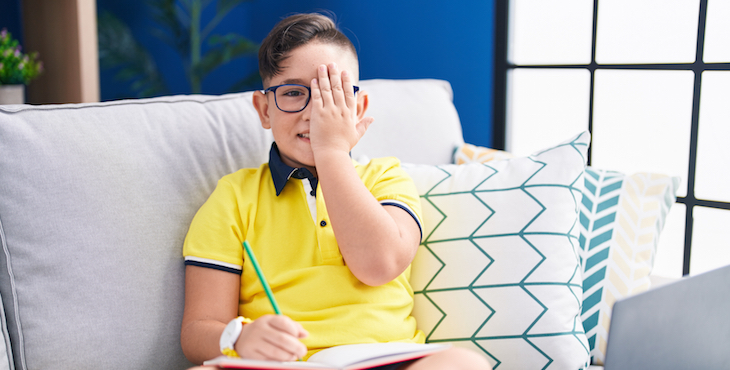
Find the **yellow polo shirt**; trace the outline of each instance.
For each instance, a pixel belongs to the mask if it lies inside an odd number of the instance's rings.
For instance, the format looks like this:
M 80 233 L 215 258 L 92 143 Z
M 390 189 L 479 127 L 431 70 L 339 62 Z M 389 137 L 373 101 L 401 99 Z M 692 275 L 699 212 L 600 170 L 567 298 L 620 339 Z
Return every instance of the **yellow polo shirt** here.
M 278 197 L 268 163 L 256 169 L 243 169 L 222 178 L 209 198 L 194 217 L 185 241 L 183 253 L 187 264 L 213 268 L 242 275 L 238 314 L 253 319 L 274 312 L 251 264 L 245 257 L 242 242 L 248 240 L 283 314 L 300 323 L 311 335 L 302 342 L 310 349 L 309 355 L 321 349 L 344 344 L 398 341 L 424 343 L 425 335 L 416 328 L 416 321 L 411 315 L 413 304 L 413 292 L 409 282 L 410 267 L 393 281 L 378 287 L 367 286 L 359 281 L 345 265 L 332 229 L 320 188 L 316 186 L 316 197 L 307 179 L 288 178 Z M 397 206 L 409 212 L 420 226 L 420 201 L 414 184 L 395 158 L 374 159 L 368 165 L 360 165 L 353 161 L 360 178 L 376 199 L 386 206 Z

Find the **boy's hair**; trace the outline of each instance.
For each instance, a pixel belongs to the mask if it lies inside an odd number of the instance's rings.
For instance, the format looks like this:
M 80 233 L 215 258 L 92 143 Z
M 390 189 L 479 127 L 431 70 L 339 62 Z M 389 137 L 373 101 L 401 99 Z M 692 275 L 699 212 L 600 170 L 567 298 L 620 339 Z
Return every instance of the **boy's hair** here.
M 270 79 L 282 71 L 281 62 L 288 58 L 289 52 L 298 47 L 313 41 L 340 46 L 351 51 L 357 62 L 357 53 L 353 44 L 337 27 L 331 18 L 318 13 L 292 15 L 282 20 L 274 27 L 263 41 L 259 50 L 259 71 L 265 86 Z

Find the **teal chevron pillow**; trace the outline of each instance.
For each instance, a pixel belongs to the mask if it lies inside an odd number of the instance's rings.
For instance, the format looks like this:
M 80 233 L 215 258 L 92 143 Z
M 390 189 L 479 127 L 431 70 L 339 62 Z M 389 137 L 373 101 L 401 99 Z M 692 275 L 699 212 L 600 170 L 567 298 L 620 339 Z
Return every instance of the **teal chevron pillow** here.
M 580 241 L 583 271 L 583 297 L 582 318 L 589 342 L 593 364 L 603 364 L 605 354 L 612 307 L 616 300 L 648 289 L 650 284 L 649 275 L 652 269 L 659 236 L 674 200 L 680 178 L 648 173 L 630 175 L 587 167 L 585 175 L 585 188 L 580 210 Z
M 494 161 L 483 164 L 447 165 L 437 166 L 403 165 L 413 179 L 422 197 L 424 240 L 413 263 L 411 275 L 415 304 L 413 314 L 430 342 L 448 343 L 474 349 L 484 354 L 495 369 L 576 369 L 586 366 L 589 358 L 589 348 L 580 317 L 582 297 L 578 216 L 589 135 L 586 131 L 572 139 L 528 157 Z

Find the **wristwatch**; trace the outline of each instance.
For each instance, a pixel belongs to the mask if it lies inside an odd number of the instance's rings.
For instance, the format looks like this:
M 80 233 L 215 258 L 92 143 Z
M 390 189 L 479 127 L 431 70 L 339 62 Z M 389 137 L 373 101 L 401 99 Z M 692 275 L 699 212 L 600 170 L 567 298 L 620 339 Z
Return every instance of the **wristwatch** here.
M 235 350 L 235 344 L 239 337 L 242 331 L 243 324 L 252 322 L 253 320 L 239 316 L 228 323 L 221 336 L 219 344 L 220 344 L 221 353 L 227 356 L 232 357 L 240 357 Z

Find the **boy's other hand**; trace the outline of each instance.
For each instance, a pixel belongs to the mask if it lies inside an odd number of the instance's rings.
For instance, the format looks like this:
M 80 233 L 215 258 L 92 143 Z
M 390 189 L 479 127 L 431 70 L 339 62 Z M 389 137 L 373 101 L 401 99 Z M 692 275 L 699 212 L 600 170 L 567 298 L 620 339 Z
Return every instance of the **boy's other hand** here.
M 308 337 L 308 332 L 298 323 L 283 315 L 265 315 L 243 326 L 241 334 L 235 345 L 236 351 L 240 357 L 248 359 L 278 361 L 294 361 L 303 357 L 307 354 L 307 348 L 299 339 Z
M 310 103 L 312 107 L 310 122 L 310 138 L 313 151 L 322 150 L 335 150 L 349 153 L 365 133 L 370 124 L 375 120 L 371 117 L 364 117 L 358 120 L 358 100 L 354 92 L 352 76 L 348 71 L 340 71 L 336 63 L 332 63 L 328 65 L 322 65 L 318 67 L 318 78 L 313 79 L 311 86 L 312 95 Z

